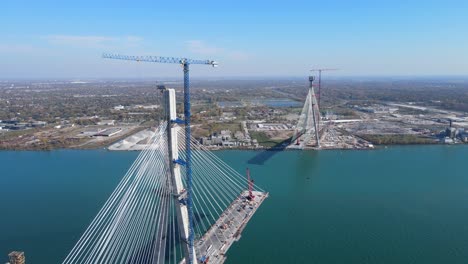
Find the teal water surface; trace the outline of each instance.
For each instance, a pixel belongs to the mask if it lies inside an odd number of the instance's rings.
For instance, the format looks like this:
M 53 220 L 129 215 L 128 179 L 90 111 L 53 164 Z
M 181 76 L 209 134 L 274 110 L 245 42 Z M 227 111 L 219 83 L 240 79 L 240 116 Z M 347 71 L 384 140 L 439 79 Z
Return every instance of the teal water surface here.
M 271 193 L 243 232 L 241 240 L 228 251 L 228 263 L 468 263 L 468 146 L 417 146 L 385 148 L 373 151 L 297 151 L 271 152 L 261 165 L 249 164 L 249 161 L 259 161 L 255 157 L 266 157 L 259 151 L 222 151 L 215 153 L 242 173 L 249 166 L 256 183 Z M 112 152 L 101 150 L 81 151 L 62 150 L 47 152 L 0 152 L 0 263 L 6 262 L 10 250 L 24 250 L 29 263 L 60 263 L 111 193 L 138 154 L 134 152 Z

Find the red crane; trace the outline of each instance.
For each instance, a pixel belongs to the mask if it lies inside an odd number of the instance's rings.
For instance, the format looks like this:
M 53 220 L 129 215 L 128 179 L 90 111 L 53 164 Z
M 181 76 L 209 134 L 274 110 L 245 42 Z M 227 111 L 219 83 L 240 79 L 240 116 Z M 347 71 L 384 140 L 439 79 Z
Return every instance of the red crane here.
M 253 190 L 253 185 L 254 181 L 250 178 L 250 171 L 248 167 L 246 170 L 248 185 L 249 194 L 247 198 L 247 199 L 252 200 L 253 200 L 255 196 L 254 196 L 252 192 Z
M 311 69 L 311 71 L 315 71 L 319 73 L 318 80 L 318 101 L 317 103 L 320 110 L 321 91 L 321 75 L 322 71 L 335 71 L 339 69 L 329 68 L 321 68 L 319 69 Z

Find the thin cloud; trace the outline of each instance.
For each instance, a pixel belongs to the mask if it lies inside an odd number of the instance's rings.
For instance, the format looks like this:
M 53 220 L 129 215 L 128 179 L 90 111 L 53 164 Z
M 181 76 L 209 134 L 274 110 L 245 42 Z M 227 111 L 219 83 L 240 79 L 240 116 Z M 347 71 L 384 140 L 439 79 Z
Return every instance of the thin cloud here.
M 242 61 L 248 60 L 250 57 L 250 55 L 244 52 L 240 51 L 232 51 L 227 54 L 227 57 L 231 59 L 231 60 Z
M 106 36 L 95 36 L 63 35 L 48 35 L 41 37 L 51 44 L 56 45 L 71 46 L 75 46 L 91 48 L 101 48 L 113 46 L 136 46 L 140 44 L 143 40 L 142 38 L 135 36 L 112 37 Z
M 26 53 L 33 52 L 37 50 L 34 46 L 30 45 L 18 44 L 12 45 L 14 44 L 0 44 L 0 53 Z
M 56 45 L 62 45 L 85 46 L 96 46 L 105 44 L 107 42 L 113 41 L 116 39 L 112 37 L 96 36 L 86 36 L 64 35 L 49 35 L 42 38 L 46 39 L 49 43 Z
M 131 42 L 139 42 L 143 41 L 143 38 L 136 36 L 126 36 L 125 39 L 126 41 Z
M 190 52 L 197 55 L 208 55 L 229 58 L 227 59 L 242 61 L 247 60 L 250 56 L 246 52 L 234 50 L 231 50 L 214 46 L 215 45 L 210 45 L 200 40 L 191 40 L 186 42 L 187 47 Z
M 189 51 L 195 54 L 206 55 L 215 55 L 225 51 L 224 50 L 224 49 L 213 46 L 211 46 L 199 40 L 191 40 L 186 42 L 188 47 Z

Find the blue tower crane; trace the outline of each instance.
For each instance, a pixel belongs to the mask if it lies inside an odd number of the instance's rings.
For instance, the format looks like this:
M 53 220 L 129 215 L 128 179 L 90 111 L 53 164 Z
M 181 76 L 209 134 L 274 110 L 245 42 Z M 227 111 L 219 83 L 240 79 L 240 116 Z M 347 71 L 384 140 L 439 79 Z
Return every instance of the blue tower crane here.
M 188 241 L 189 249 L 189 254 L 192 254 L 194 246 L 193 214 L 192 191 L 192 165 L 190 141 L 191 134 L 190 121 L 191 114 L 190 109 L 190 93 L 189 70 L 190 64 L 195 64 L 210 65 L 214 67 L 218 67 L 218 63 L 212 60 L 196 60 L 185 58 L 166 57 L 154 56 L 133 56 L 114 54 L 110 54 L 104 53 L 102 57 L 108 59 L 126 60 L 131 61 L 143 62 L 166 63 L 179 64 L 183 66 L 184 78 L 184 114 L 185 134 L 186 156 L 185 164 L 186 172 L 186 192 L 187 196 L 186 200 L 189 219 L 189 234 Z M 190 264 L 194 264 L 192 255 L 187 262 Z

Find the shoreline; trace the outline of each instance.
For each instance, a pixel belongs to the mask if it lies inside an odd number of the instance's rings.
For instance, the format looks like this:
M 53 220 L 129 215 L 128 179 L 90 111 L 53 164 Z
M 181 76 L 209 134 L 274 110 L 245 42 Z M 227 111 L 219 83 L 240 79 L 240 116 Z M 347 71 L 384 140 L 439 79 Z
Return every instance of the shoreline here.
M 232 147 L 224 148 L 220 147 L 216 148 L 207 148 L 208 150 L 213 151 L 276 151 L 330 151 L 334 150 L 351 151 L 369 151 L 376 150 L 384 148 L 393 147 L 416 146 L 457 146 L 468 145 L 467 143 L 443 144 L 444 143 L 436 143 L 438 142 L 430 144 L 413 143 L 405 144 L 387 144 L 377 145 L 375 144 L 373 148 L 324 148 L 318 149 L 311 147 L 302 149 L 286 148 L 258 148 Z M 65 150 L 103 150 L 111 152 L 135 152 L 143 150 L 141 149 L 115 150 L 109 149 L 112 144 L 108 146 L 101 146 L 82 148 L 77 148 L 73 147 L 67 148 L 51 148 L 47 149 L 39 148 L 16 148 L 6 149 L 2 148 L 0 151 L 29 152 L 43 151 L 44 152 L 56 151 Z

